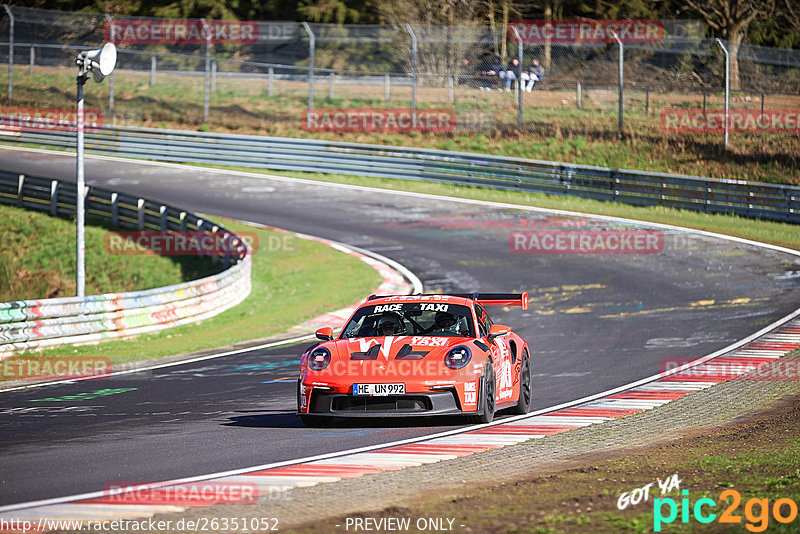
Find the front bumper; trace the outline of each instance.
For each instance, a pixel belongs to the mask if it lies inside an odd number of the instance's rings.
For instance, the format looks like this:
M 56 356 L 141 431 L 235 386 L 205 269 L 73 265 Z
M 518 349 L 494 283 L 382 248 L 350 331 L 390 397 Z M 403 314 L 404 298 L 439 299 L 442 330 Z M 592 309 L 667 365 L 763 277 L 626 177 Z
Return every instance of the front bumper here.
M 474 414 L 478 412 L 462 412 L 455 390 L 447 390 L 424 393 L 410 393 L 400 396 L 355 396 L 350 394 L 313 390 L 309 403 L 309 414 L 340 417 L 406 417 Z

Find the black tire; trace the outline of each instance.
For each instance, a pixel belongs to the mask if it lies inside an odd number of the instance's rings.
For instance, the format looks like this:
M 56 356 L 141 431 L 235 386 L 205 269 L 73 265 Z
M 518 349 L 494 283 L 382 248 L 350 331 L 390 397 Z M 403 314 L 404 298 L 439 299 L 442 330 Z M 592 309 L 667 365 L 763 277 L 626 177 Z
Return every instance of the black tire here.
M 520 393 L 518 403 L 508 411 L 511 413 L 520 415 L 529 413 L 531 406 L 532 397 L 531 372 L 530 360 L 527 349 L 525 349 L 521 359 L 520 378 Z
M 488 358 L 485 366 L 485 370 L 481 386 L 484 408 L 483 414 L 474 417 L 474 421 L 479 424 L 483 424 L 492 422 L 496 409 L 496 385 L 493 367 L 491 358 Z

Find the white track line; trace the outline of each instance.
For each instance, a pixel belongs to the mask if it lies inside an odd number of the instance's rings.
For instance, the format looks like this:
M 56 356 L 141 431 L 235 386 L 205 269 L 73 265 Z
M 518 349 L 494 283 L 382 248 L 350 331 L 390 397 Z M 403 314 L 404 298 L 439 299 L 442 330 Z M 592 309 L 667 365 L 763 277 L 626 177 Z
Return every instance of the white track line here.
M 557 405 L 483 425 L 476 425 L 425 436 L 298 459 L 261 465 L 146 485 L 141 488 L 151 488 L 209 480 L 290 465 L 320 461 L 347 455 L 425 441 L 434 440 L 438 443 L 461 443 L 461 434 L 479 429 L 529 418 L 596 400 L 617 393 L 672 375 L 736 349 L 771 331 L 800 315 L 800 308 L 743 339 L 712 353 L 665 372 L 638 380 L 609 390 Z M 488 201 L 481 201 L 445 196 L 390 190 L 372 187 L 337 184 L 238 171 L 231 171 L 202 167 L 194 167 L 203 170 L 246 177 L 265 178 L 294 183 L 300 182 L 320 186 L 336 187 L 398 195 L 483 205 L 537 212 L 552 213 L 578 217 L 615 221 L 698 234 L 769 249 L 800 256 L 800 251 L 730 236 L 659 223 L 653 223 L 602 215 L 598 215 Z M 98 498 L 104 496 L 104 491 L 99 491 L 0 507 L 0 512 L 4 512 L 61 503 Z M 508 436 L 486 435 L 480 437 L 481 443 L 505 445 L 528 440 L 532 436 Z M 97 159 L 115 161 L 126 161 L 141 164 L 185 169 L 193 166 L 104 156 L 89 156 Z M 35 152 L 63 155 L 63 152 L 35 149 L 23 149 Z M 475 443 L 474 436 L 469 436 L 469 443 Z

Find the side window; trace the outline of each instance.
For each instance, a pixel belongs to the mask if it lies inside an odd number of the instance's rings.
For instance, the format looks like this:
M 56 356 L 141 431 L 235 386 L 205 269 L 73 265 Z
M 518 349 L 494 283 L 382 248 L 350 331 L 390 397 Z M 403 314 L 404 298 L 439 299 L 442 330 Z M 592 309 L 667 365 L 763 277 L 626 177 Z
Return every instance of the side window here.
M 480 305 L 476 305 L 475 308 L 477 318 L 480 331 L 480 337 L 485 337 L 489 334 L 489 329 L 492 323 L 485 311 Z

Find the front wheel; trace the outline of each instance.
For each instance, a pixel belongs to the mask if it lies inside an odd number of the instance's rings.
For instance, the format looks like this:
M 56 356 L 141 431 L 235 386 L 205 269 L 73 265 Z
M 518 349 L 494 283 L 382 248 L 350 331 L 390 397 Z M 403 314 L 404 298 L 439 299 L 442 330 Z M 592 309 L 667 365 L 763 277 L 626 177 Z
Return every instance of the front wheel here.
M 486 362 L 482 386 L 484 405 L 484 410 L 482 415 L 475 416 L 475 422 L 481 424 L 489 423 L 493 420 L 496 408 L 495 389 L 495 377 L 491 357 Z
M 530 360 L 527 349 L 525 349 L 521 358 L 520 377 L 520 390 L 518 403 L 510 409 L 510 413 L 522 415 L 529 413 L 531 406 L 532 393 Z

